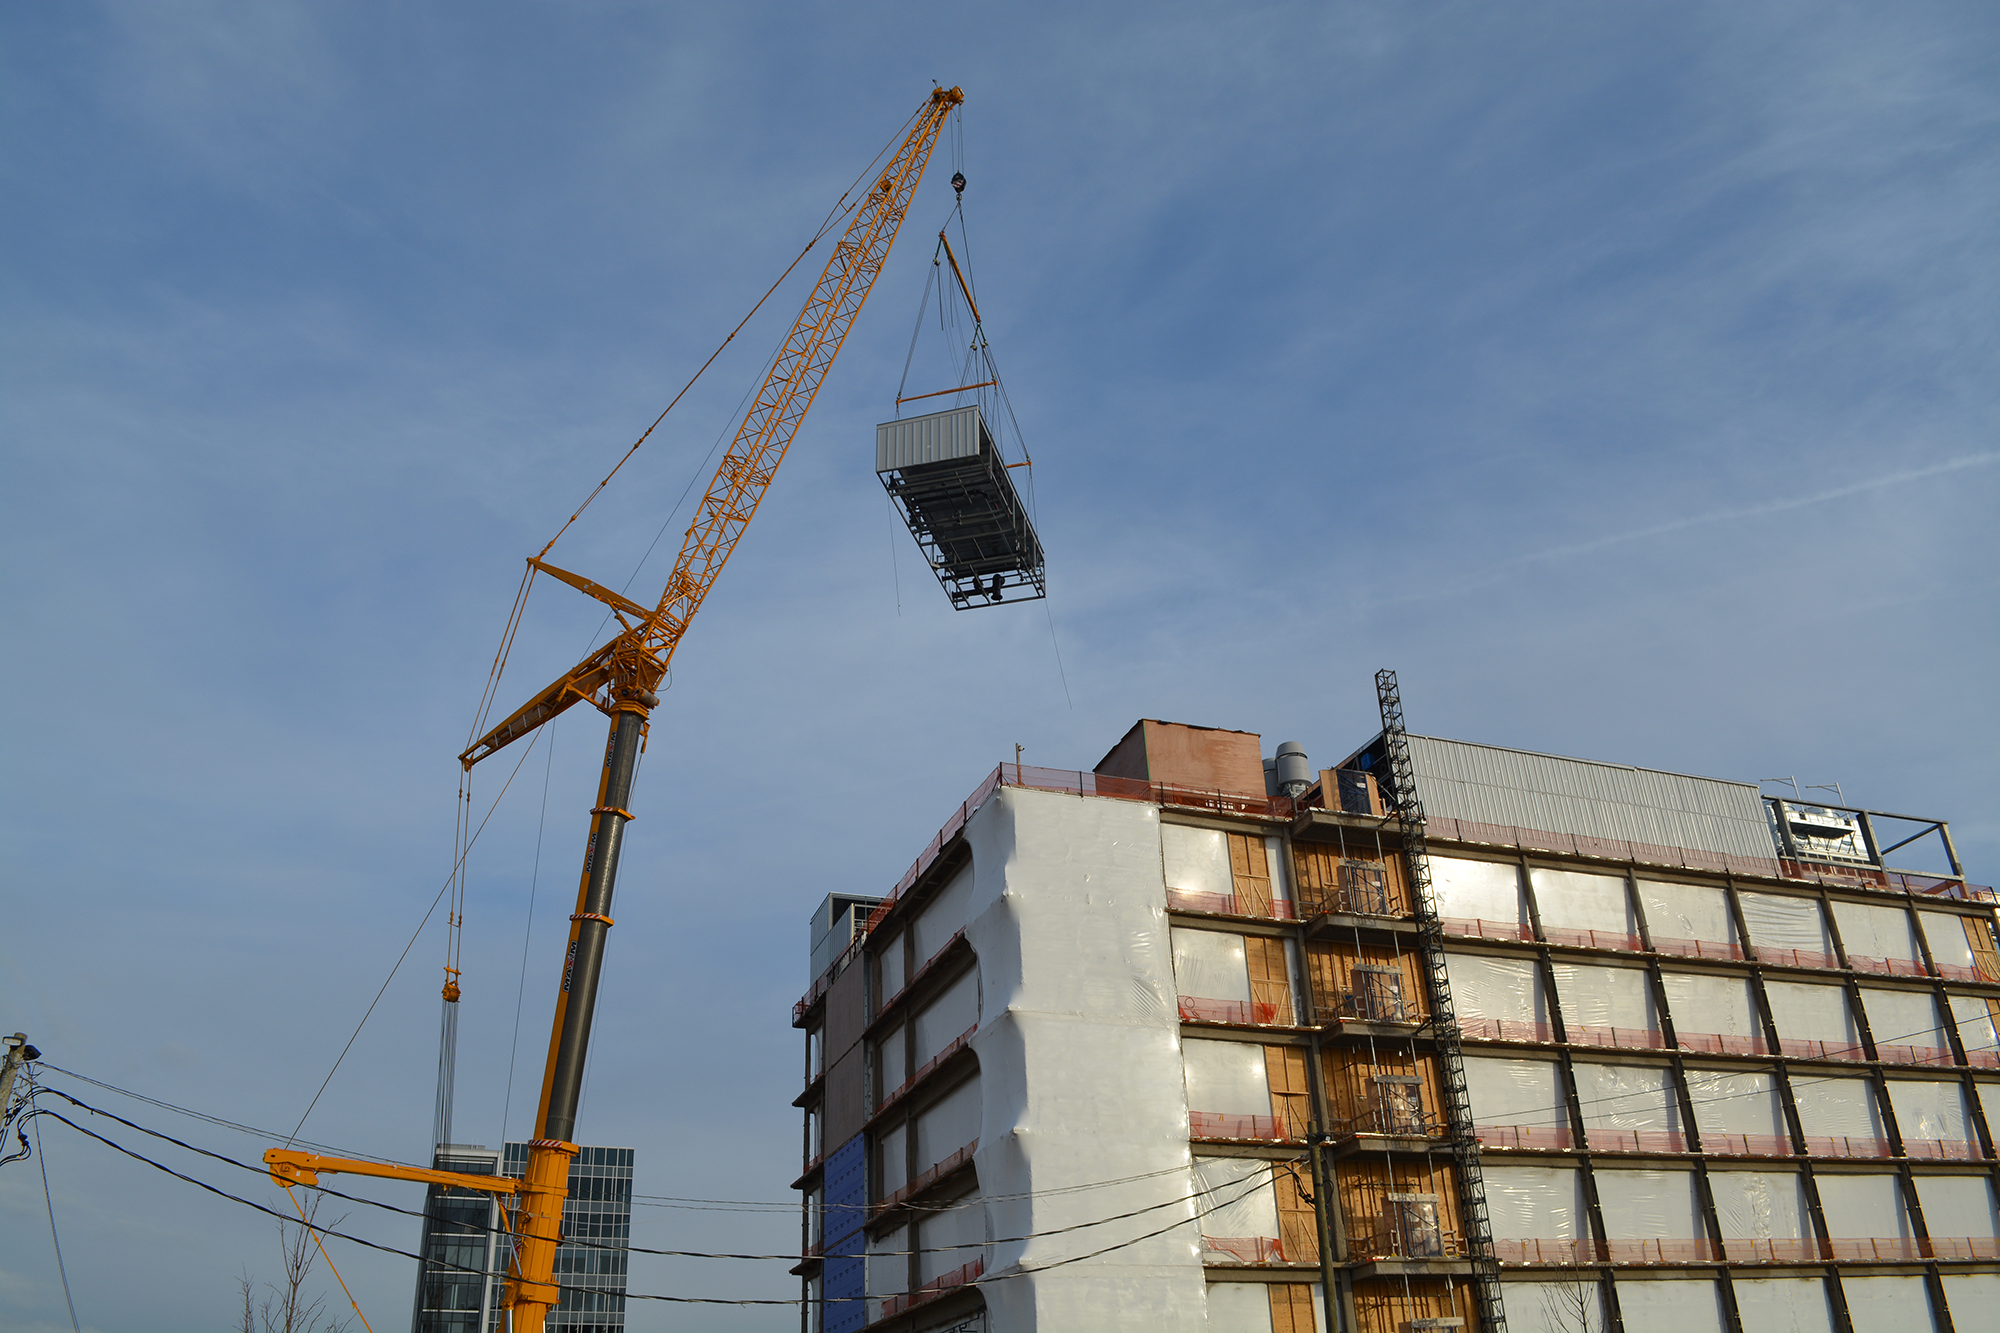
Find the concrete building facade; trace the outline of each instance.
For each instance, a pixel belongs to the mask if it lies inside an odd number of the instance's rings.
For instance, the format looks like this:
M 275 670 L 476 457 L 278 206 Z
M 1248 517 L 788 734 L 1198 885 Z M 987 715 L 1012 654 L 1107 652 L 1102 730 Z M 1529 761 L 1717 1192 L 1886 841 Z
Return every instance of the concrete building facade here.
M 1406 735 L 1394 724 L 1331 769 L 1269 768 L 1256 735 L 1145 721 L 1088 773 L 1001 766 L 979 786 L 793 1009 L 807 1040 L 802 1284 L 810 1333 L 1110 1329 L 1389 1333 L 1423 1329 L 1824 1330 L 1831 1333 L 1989 1328 L 2000 1298 L 1994 1127 L 2000 1122 L 2000 960 L 1991 890 L 1967 884 L 1942 822 L 1904 821 L 1943 846 L 1952 874 L 1892 871 L 1886 815 L 1763 799 L 1755 786 Z

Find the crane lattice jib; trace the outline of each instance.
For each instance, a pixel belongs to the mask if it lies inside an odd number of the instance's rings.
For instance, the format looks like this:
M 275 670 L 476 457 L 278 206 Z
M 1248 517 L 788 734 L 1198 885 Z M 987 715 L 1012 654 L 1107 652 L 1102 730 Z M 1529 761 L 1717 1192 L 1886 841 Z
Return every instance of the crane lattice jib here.
M 860 205 L 772 365 L 696 513 L 656 610 L 635 624 L 620 617 L 625 629 L 479 740 L 459 757 L 468 768 L 579 702 L 590 701 L 609 712 L 616 692 L 650 693 L 659 683 L 690 623 L 758 507 L 885 262 L 946 119 L 963 98 L 959 88 L 935 90 L 887 166 Z

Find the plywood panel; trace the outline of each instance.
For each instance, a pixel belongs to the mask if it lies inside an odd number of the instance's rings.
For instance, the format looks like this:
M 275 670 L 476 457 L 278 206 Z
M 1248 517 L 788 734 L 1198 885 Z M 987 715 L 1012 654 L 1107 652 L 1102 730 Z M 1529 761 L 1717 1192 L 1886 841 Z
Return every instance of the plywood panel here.
M 1282 1046 L 1266 1046 L 1264 1050 L 1268 1078 L 1271 1090 L 1272 1113 L 1290 1136 L 1302 1138 L 1312 1127 L 1306 1053 L 1302 1048 Z
M 1412 1320 L 1457 1317 L 1464 1321 L 1462 1327 L 1468 1331 L 1477 1328 L 1469 1286 L 1434 1280 L 1380 1280 L 1357 1282 L 1353 1289 L 1357 1333 L 1402 1333 Z
M 1304 1163 L 1273 1163 L 1281 1242 L 1285 1259 L 1294 1263 L 1317 1262 L 1319 1258 L 1318 1231 L 1314 1207 L 1305 1196 L 1311 1192 L 1309 1173 Z
M 1388 947 L 1333 941 L 1308 944 L 1307 961 L 1316 1014 L 1323 1020 L 1336 1016 L 1356 1017 L 1359 1011 L 1351 999 L 1359 989 L 1353 974 L 1356 967 L 1391 968 L 1400 973 L 1402 1008 L 1406 1021 L 1421 1022 L 1428 1012 L 1420 955 L 1413 951 L 1401 951 Z
M 1287 1026 L 1296 1022 L 1286 940 L 1278 938 L 1246 937 L 1243 944 L 1252 1002 L 1271 1006 L 1272 1022 Z
M 1307 1284 L 1291 1283 L 1273 1283 L 1268 1285 L 1271 1309 L 1273 1333 L 1317 1333 L 1313 1287 Z
M 1260 835 L 1230 833 L 1226 835 L 1237 911 L 1242 914 L 1264 916 L 1271 915 L 1272 887 L 1263 839 Z

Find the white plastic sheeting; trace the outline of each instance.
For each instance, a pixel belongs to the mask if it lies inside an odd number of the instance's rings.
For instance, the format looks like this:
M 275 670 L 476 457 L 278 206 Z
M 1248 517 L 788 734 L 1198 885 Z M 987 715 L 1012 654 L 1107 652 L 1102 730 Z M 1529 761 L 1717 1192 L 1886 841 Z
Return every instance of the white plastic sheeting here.
M 1749 1333 L 1832 1333 L 1834 1324 L 1823 1278 L 1815 1277 L 1779 1277 L 1755 1278 L 1736 1275 L 1733 1284 L 1742 1327 Z
M 1992 1317 L 1993 1312 L 2000 1311 L 2000 1274 L 1984 1273 L 1956 1273 L 1948 1270 L 1943 1273 L 1942 1284 L 1957 1329 L 1977 1328 L 1979 1319 Z
M 1171 932 L 1174 969 L 1179 995 L 1226 1001 L 1248 1002 L 1252 999 L 1244 939 L 1241 935 L 1174 927 Z
M 1974 1176 L 1918 1175 L 1914 1177 L 1928 1232 L 1934 1238 L 1971 1238 L 1992 1239 L 2000 1236 L 2000 1212 L 1996 1212 L 1994 1193 L 1988 1174 Z
M 1273 1114 L 1266 1062 L 1262 1045 L 1241 1042 L 1190 1039 L 1183 1041 L 1187 1109 L 1229 1115 L 1253 1115 L 1269 1117 Z
M 1570 1126 L 1560 1083 L 1560 1068 L 1554 1061 L 1522 1058 L 1512 1059 L 1469 1056 L 1463 1062 L 1473 1120 L 1479 1126 L 1522 1126 L 1538 1128 L 1566 1129 Z
M 1688 1088 L 1696 1122 L 1704 1134 L 1785 1136 L 1788 1131 L 1775 1075 L 1761 1071 L 1725 1072 L 1690 1068 L 1687 1072 Z
M 919 1068 L 979 1022 L 979 978 L 975 967 L 960 977 L 919 1011 L 914 1020 L 915 1062 Z
M 1942 967 L 1974 968 L 1976 963 L 1971 944 L 1964 927 L 1964 919 L 1960 914 L 1918 908 L 1919 920 L 1933 960 Z
M 1646 971 L 1642 968 L 1579 964 L 1557 961 L 1551 968 L 1565 1024 L 1606 1028 L 1619 1028 L 1658 1031 L 1659 1018 Z
M 1792 1082 L 1803 1133 L 1813 1137 L 1836 1136 L 1879 1139 L 1886 1138 L 1886 1131 L 1871 1082 L 1862 1078 L 1795 1075 Z
M 1520 924 L 1529 920 L 1516 866 L 1506 863 L 1475 861 L 1431 855 L 1428 861 L 1437 914 L 1442 917 L 1477 919 Z
M 1975 1052 L 1992 1052 L 2000 1048 L 2000 1032 L 1996 1032 L 1996 1028 L 1989 1003 L 1981 996 L 1951 994 L 1948 998 L 1953 1017 L 1961 1042 L 1970 1056 Z
M 1483 1170 L 1492 1235 L 1501 1239 L 1573 1240 L 1589 1236 L 1587 1213 L 1580 1176 L 1575 1168 L 1563 1166 L 1487 1166 Z
M 1771 1007 L 1773 1020 L 1781 1039 L 1813 1040 L 1840 1046 L 1859 1046 L 1858 1030 L 1851 1016 L 1843 989 L 1836 985 L 1771 980 L 1766 978 L 1765 992 Z
M 1860 990 L 1871 1033 L 1878 1048 L 1888 1045 L 1908 1045 L 1947 1048 L 1949 1044 L 1941 1028 L 1932 995 L 1928 990 L 1903 990 L 1884 987 L 1862 986 Z
M 1802 1175 L 1795 1171 L 1764 1171 L 1710 1170 L 1709 1179 L 1723 1240 L 1799 1240 L 1809 1236 L 1809 1213 Z
M 1974 1138 L 1967 1114 L 1961 1085 L 1955 1081 L 1920 1081 L 1893 1079 L 1886 1082 L 1900 1134 L 1906 1140 L 1923 1140 L 1951 1143 L 1970 1143 Z
M 1270 1163 L 1254 1158 L 1196 1156 L 1192 1162 L 1199 1197 L 1197 1205 L 1202 1212 L 1199 1224 L 1202 1237 L 1278 1239 L 1281 1235 Z M 1232 1255 L 1218 1261 L 1237 1262 Z
M 1722 944 L 1740 944 L 1724 890 L 1714 886 L 1643 880 L 1637 882 L 1650 933 L 1656 939 L 1690 940 Z
M 1209 1284 L 1207 1305 L 1208 1317 L 1206 1326 L 1210 1333 L 1272 1333 L 1273 1325 L 1270 1300 L 1265 1284 L 1248 1282 L 1223 1282 Z
M 1816 899 L 1758 892 L 1742 892 L 1739 897 L 1751 945 L 1760 950 L 1798 950 L 1830 956 L 1834 953 L 1831 939 Z
M 908 1184 L 909 1176 L 907 1164 L 907 1122 L 877 1135 L 876 1144 L 881 1182 L 881 1194 L 886 1197 Z
M 1182 892 L 1233 895 L 1234 886 L 1225 834 L 1218 830 L 1189 827 L 1175 824 L 1161 824 L 1159 830 L 1165 886 Z
M 1835 900 L 1832 909 L 1844 949 L 1851 957 L 1857 955 L 1873 959 L 1917 961 L 1922 958 L 1906 913 L 1903 908 Z
M 968 867 L 958 872 L 949 882 L 922 910 L 912 928 L 916 966 L 921 967 L 936 955 L 967 922 L 967 912 L 974 886 L 974 868 Z
M 1680 1131 L 1682 1122 L 1675 1102 L 1671 1069 L 1663 1065 L 1624 1065 L 1575 1060 L 1572 1066 L 1576 1080 L 1579 1106 L 1587 1131 Z M 1593 1146 L 1611 1146 L 1593 1141 Z
M 868 1242 L 866 1265 L 866 1290 L 869 1301 L 870 1320 L 880 1313 L 879 1300 L 908 1291 L 908 1255 L 911 1232 L 909 1226 L 900 1226 Z
M 950 1205 L 936 1212 L 923 1215 L 916 1224 L 918 1239 L 918 1282 L 920 1286 L 984 1257 L 984 1243 L 987 1239 L 986 1216 L 979 1191 L 975 1189 L 971 1194 L 952 1201 Z
M 1630 910 L 1624 877 L 1535 867 L 1529 872 L 1541 923 L 1545 930 L 1588 930 L 1617 935 L 1637 935 L 1637 923 Z
M 1679 1280 L 1621 1274 L 1615 1282 L 1625 1333 L 1721 1333 L 1723 1321 L 1719 1297 L 1714 1280 L 1704 1277 Z
M 1843 1174 L 1816 1172 L 1815 1181 L 1825 1215 L 1829 1236 L 1833 1238 L 1904 1238 L 1912 1235 L 1896 1175 L 1888 1172 L 1865 1174 Z
M 882 1033 L 876 1045 L 876 1057 L 879 1074 L 880 1097 L 886 1098 L 902 1086 L 910 1072 L 907 1066 L 904 1029 L 899 1025 Z
M 1532 958 L 1502 957 L 1479 954 L 1446 953 L 1446 965 L 1454 1010 L 1459 1017 L 1540 1023 L 1548 1021 L 1548 1010 L 1536 963 Z
M 2000 1126 L 2000 1083 L 1979 1080 L 1975 1085 L 1983 1114 L 1990 1130 L 1995 1130 L 1996 1126 Z
M 1192 1204 L 1157 1207 L 1192 1195 L 1187 1117 L 1157 808 L 1145 803 L 1002 787 L 967 823 L 976 865 L 968 934 L 980 959 L 984 1020 L 974 1044 L 981 1065 L 984 1103 L 977 1164 L 992 1236 L 1038 1236 L 991 1247 L 984 1289 L 993 1328 L 1022 1333 L 1085 1329 L 1196 1333 L 1204 1328 L 1205 1285 L 1196 1230 L 1184 1226 L 1089 1259 L 1040 1272 L 1021 1272 L 1019 1266 L 1061 1262 L 1193 1216 Z M 1049 1232 L 1144 1207 L 1156 1211 L 1080 1235 Z
M 1693 1171 L 1621 1170 L 1598 1168 L 1594 1174 L 1607 1240 L 1694 1240 L 1706 1237 Z
M 885 1000 L 898 994 L 907 982 L 904 963 L 904 952 L 901 934 L 896 937 L 873 943 L 873 949 L 880 961 L 880 991 L 879 1000 Z
M 1662 980 L 1676 1035 L 1705 1034 L 1747 1039 L 1763 1036 L 1756 1014 L 1753 985 L 1747 977 L 1731 974 L 1662 970 Z
M 1920 1276 L 1842 1276 L 1842 1285 L 1854 1333 L 1913 1333 L 1933 1327 L 1925 1279 Z
M 981 1078 L 976 1076 L 955 1088 L 939 1101 L 919 1112 L 915 1119 L 916 1149 L 916 1170 L 919 1174 L 981 1137 Z
M 1508 1333 L 1600 1333 L 1606 1326 L 1603 1319 L 1601 1291 L 1593 1273 L 1585 1272 L 1573 1281 L 1507 1281 L 1500 1284 Z

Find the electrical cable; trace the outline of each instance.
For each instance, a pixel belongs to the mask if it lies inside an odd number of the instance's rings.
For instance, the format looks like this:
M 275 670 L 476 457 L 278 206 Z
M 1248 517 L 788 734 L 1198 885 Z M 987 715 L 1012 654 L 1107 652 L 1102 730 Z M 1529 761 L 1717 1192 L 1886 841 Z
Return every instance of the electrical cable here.
M 46 1153 L 42 1150 L 38 1124 L 33 1127 L 34 1139 L 34 1151 L 45 1192 L 45 1202 L 60 1279 L 74 1333 L 81 1333 L 66 1269 L 66 1263 L 63 1256 L 53 1207 L 52 1194 L 46 1168 Z M 37 1090 L 32 1070 L 26 1072 L 27 1093 L 24 1100 L 31 1105 Z M 28 1119 L 33 1119 L 32 1110 Z
M 219 1197 L 229 1200 L 290 1223 L 291 1219 L 271 1208 L 226 1191 L 193 1177 L 126 1147 L 75 1122 L 59 1112 L 38 1106 L 32 1106 L 26 1114 L 28 1118 L 49 1116 L 122 1154 Z M 1113 1252 L 1176 1229 L 1220 1209 L 1241 1201 L 1262 1186 L 1262 1182 L 1252 1182 L 1248 1187 L 1227 1199 L 1221 1199 L 1206 1207 L 1197 1209 L 1190 1217 L 1178 1220 L 1166 1227 L 1080 1255 L 1033 1267 L 1020 1267 L 1019 1273 L 1038 1272 L 1060 1267 Z M 314 1230 L 376 1250 L 425 1263 L 432 1267 L 448 1269 L 483 1276 L 490 1276 L 486 1271 L 452 1263 L 441 1259 L 427 1259 L 417 1254 L 372 1241 L 331 1228 L 314 1226 Z M 676 1303 L 740 1305 L 796 1305 L 802 1303 L 796 1299 L 721 1298 L 673 1296 L 629 1292 L 623 1293 L 627 1299 L 649 1300 Z M 786 1259 L 792 1256 L 712 1256 L 725 1257 L 758 1258 L 775 1261 Z M 1006 1279 L 1002 1277 L 979 1279 L 965 1285 L 983 1285 Z M 556 1286 L 561 1290 L 587 1291 L 592 1289 L 575 1287 L 551 1281 L 550 1285 Z M 878 1293 L 874 1296 L 854 1299 L 880 1299 L 885 1295 L 911 1293 Z M 636 1252 L 675 1255 L 673 1251 L 634 1251 Z M 977 1243 L 981 1246 L 1009 1242 L 993 1241 Z M 1175 1205 L 1191 1201 L 1190 1198 L 1172 1201 Z M 323 1191 L 343 1198 L 335 1191 Z M 145 1132 L 151 1133 L 136 1125 L 131 1126 Z M 824 1301 L 843 1298 L 819 1298 Z M 363 1203 L 372 1202 L 367 1200 L 355 1200 Z M 948 1247 L 936 1247 L 940 1250 Z

